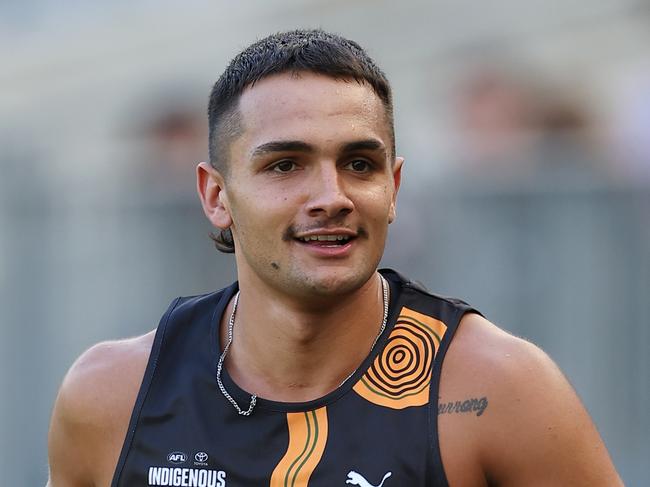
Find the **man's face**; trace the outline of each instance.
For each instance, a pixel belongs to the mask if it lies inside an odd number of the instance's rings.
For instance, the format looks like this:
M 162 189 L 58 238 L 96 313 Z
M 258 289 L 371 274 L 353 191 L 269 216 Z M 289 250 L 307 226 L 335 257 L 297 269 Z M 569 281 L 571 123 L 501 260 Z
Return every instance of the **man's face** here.
M 304 297 L 347 293 L 362 286 L 374 272 L 383 252 L 388 225 L 393 220 L 402 159 L 391 160 L 391 139 L 383 105 L 370 86 L 354 81 L 341 81 L 310 73 L 275 75 L 264 79 L 242 93 L 239 104 L 244 133 L 232 143 L 228 161 L 229 173 L 225 181 L 217 175 L 221 188 L 218 198 L 221 207 L 213 221 L 219 227 L 231 227 L 235 244 L 239 280 L 262 284 L 287 294 Z

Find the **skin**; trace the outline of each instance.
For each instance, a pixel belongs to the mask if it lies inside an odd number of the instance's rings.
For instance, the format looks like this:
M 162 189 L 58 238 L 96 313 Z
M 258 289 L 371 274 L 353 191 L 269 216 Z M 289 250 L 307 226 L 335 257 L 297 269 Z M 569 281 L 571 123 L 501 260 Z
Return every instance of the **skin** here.
M 382 314 L 380 282 L 375 270 L 383 251 L 388 224 L 393 220 L 403 160 L 389 154 L 390 137 L 381 102 L 367 85 L 310 74 L 269 76 L 244 92 L 240 102 L 244 134 L 230 146 L 230 170 L 226 177 L 204 162 L 197 167 L 197 186 L 205 213 L 216 228 L 232 228 L 241 293 L 233 345 L 225 365 L 238 385 L 269 399 L 291 402 L 313 400 L 335 389 L 365 358 L 377 333 Z M 567 380 L 549 358 L 534 345 L 507 334 L 478 315 L 465 315 L 443 365 L 439 401 L 444 402 L 484 397 L 489 401 L 481 414 L 456 412 L 439 415 L 439 436 L 444 467 L 451 486 L 609 486 L 622 485 L 596 429 Z M 153 341 L 153 332 L 134 339 L 99 344 L 82 354 L 66 376 L 56 401 L 50 431 L 50 486 L 109 486 Z M 356 236 L 343 251 L 301 243 L 292 237 L 331 232 Z M 221 321 L 222 336 L 231 308 L 231 302 Z M 336 359 L 328 352 L 337 347 Z

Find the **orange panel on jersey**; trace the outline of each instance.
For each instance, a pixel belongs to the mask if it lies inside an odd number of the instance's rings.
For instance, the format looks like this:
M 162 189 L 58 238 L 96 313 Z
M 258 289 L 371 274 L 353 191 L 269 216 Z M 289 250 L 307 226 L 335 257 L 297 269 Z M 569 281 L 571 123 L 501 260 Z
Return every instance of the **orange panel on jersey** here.
M 402 409 L 413 406 L 421 406 L 428 403 L 433 360 L 447 328 L 444 323 L 434 318 L 407 308 L 403 307 L 395 325 L 384 348 L 366 372 L 353 388 L 356 393 L 372 403 L 395 409 Z
M 289 443 L 286 453 L 274 470 L 270 482 L 270 487 L 307 487 L 309 479 L 319 462 L 323 454 L 328 434 L 328 423 L 326 407 L 314 411 L 295 413 L 287 413 L 287 420 L 289 432 Z

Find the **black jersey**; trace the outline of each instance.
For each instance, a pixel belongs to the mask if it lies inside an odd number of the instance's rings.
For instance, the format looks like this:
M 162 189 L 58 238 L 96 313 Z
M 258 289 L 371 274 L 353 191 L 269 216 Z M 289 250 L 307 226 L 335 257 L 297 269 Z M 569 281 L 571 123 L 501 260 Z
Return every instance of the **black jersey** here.
M 220 350 L 219 323 L 227 304 L 237 290 L 237 283 L 217 293 L 175 300 L 161 319 L 112 483 L 113 487 L 163 486 L 206 487 L 329 487 L 351 485 L 366 487 L 447 486 L 440 456 L 437 429 L 438 388 L 443 358 L 462 316 L 472 309 L 462 301 L 434 296 L 393 271 L 383 270 L 391 289 L 388 323 L 384 332 L 369 355 L 355 373 L 338 388 L 320 399 L 303 403 L 283 403 L 259 398 L 251 416 L 240 416 L 219 390 L 215 376 Z M 235 384 L 224 368 L 222 378 L 226 389 L 245 410 L 251 396 Z

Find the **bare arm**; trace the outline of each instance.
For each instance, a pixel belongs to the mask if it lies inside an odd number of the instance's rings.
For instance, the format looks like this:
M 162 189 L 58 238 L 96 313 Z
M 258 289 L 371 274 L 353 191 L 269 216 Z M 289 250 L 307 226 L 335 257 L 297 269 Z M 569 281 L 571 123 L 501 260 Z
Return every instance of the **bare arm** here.
M 588 414 L 574 391 L 556 365 L 541 350 L 526 342 L 514 343 L 510 363 L 504 365 L 504 381 L 500 387 L 501 391 L 493 402 L 500 425 L 492 424 L 488 435 L 495 439 L 491 448 L 485 449 L 485 467 L 488 479 L 493 478 L 496 484 L 504 487 L 521 485 L 536 486 L 564 485 L 592 487 L 622 485 L 603 442 Z
M 151 345 L 153 333 L 142 337 L 118 342 L 107 342 L 94 346 L 78 359 L 65 377 L 54 406 L 48 439 L 50 472 L 48 487 L 97 487 L 110 485 L 112 477 L 127 429 L 130 416 L 144 372 Z
M 456 424 L 447 422 L 446 428 L 461 426 L 467 431 L 463 437 L 484 485 L 504 487 L 525 486 L 533 487 L 552 486 L 610 487 L 623 485 L 614 467 L 603 442 L 587 412 L 575 392 L 559 369 L 547 355 L 534 345 L 505 333 L 479 316 L 473 315 L 464 319 L 458 337 L 459 343 L 451 358 L 456 368 L 464 363 L 463 370 L 459 376 L 452 374 L 463 385 L 446 387 L 449 393 L 459 395 L 474 393 L 486 396 L 489 404 L 480 417 L 451 419 Z M 449 463 L 455 462 L 447 456 Z
M 74 367 L 66 378 L 57 397 L 52 414 L 48 439 L 48 448 L 50 468 L 50 475 L 48 486 L 55 487 L 59 486 L 84 487 L 93 485 L 92 472 L 88 467 L 88 456 L 84 450 L 88 448 L 89 436 L 84 425 L 84 406 L 79 404 L 78 393 L 74 390 L 76 385 L 69 375 L 74 375 Z

